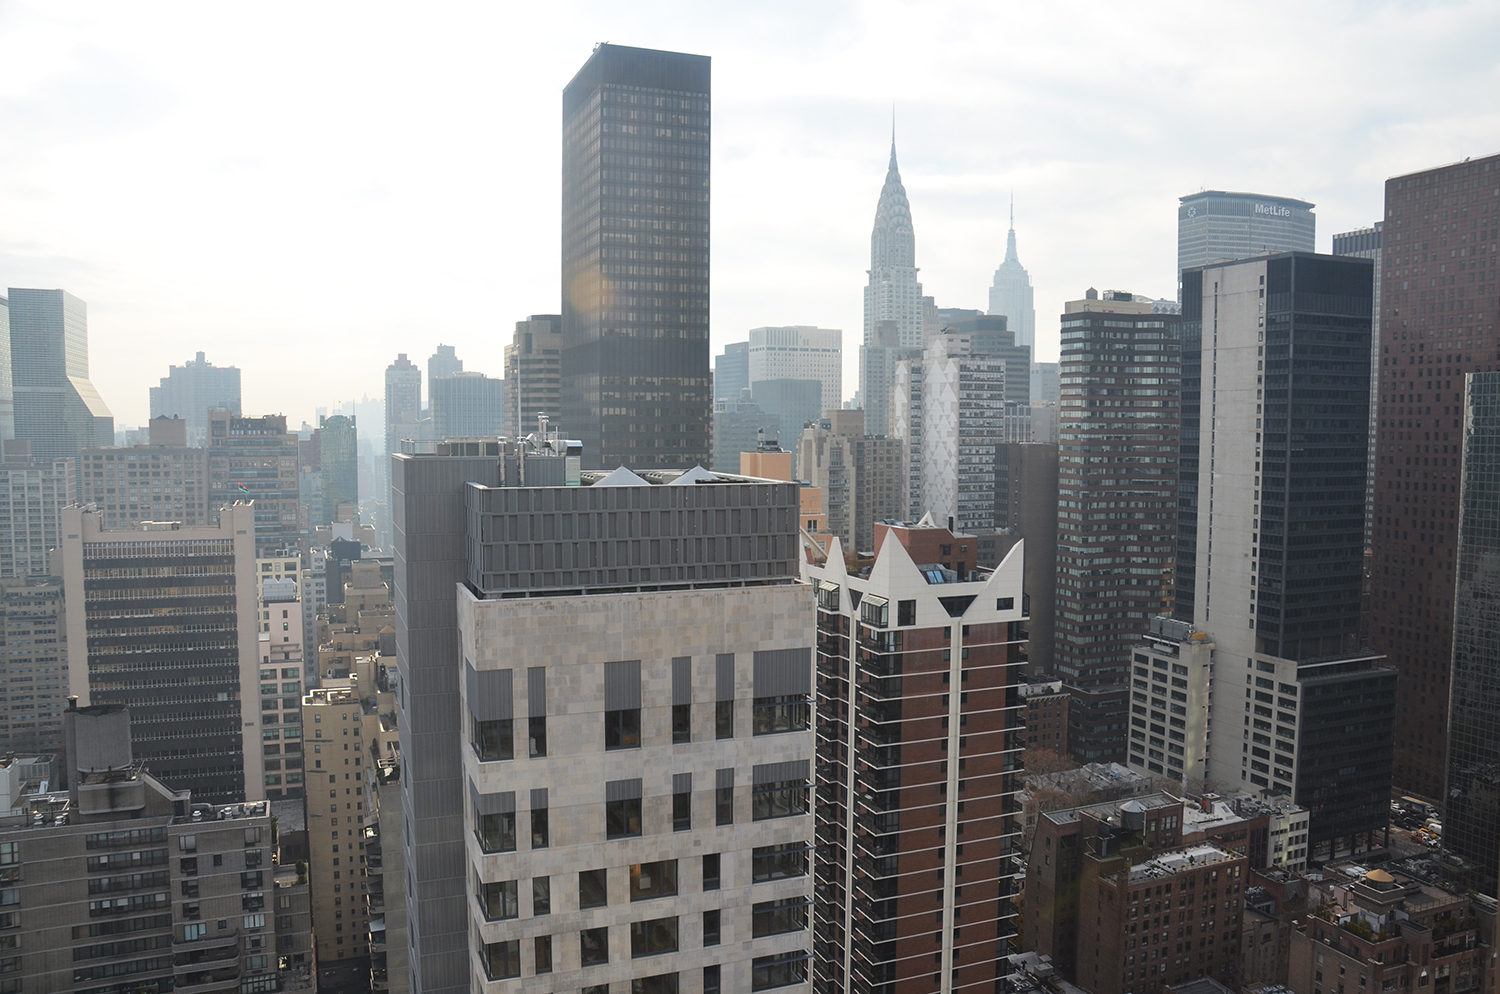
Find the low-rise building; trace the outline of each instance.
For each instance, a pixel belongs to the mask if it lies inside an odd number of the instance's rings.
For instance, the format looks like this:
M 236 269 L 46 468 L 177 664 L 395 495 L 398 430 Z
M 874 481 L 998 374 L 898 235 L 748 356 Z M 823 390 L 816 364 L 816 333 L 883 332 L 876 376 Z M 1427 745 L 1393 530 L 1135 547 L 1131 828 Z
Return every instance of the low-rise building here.
M 1041 761 L 1040 753 L 1049 752 L 1059 758 L 1067 755 L 1067 708 L 1070 695 L 1064 690 L 1061 681 L 1034 681 L 1020 685 L 1019 692 L 1024 703 L 1025 741 L 1024 767 L 1032 770 Z

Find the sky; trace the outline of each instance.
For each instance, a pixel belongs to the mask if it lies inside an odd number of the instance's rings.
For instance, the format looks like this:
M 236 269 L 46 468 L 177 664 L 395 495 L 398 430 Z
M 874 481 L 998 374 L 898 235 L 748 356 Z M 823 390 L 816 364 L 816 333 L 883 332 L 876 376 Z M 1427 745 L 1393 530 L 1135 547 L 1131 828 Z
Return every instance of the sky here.
M 1038 361 L 1055 361 L 1061 305 L 1092 287 L 1174 296 L 1176 198 L 1204 188 L 1250 191 L 1316 202 L 1317 244 L 1380 219 L 1385 178 L 1500 150 L 1500 3 L 1155 3 L 620 3 L 24 3 L 0 0 L 0 287 L 62 287 L 88 301 L 92 378 L 121 426 L 145 422 L 150 385 L 197 352 L 242 370 L 244 412 L 313 421 L 315 408 L 383 395 L 384 368 L 402 351 L 423 366 L 439 342 L 454 345 L 467 368 L 502 376 L 502 352 L 518 318 L 559 311 L 560 91 L 600 41 L 712 56 L 712 351 L 762 325 L 808 324 L 844 329 L 846 397 L 854 392 L 871 224 L 889 153 L 892 110 L 924 287 L 943 306 L 982 308 L 1005 247 L 1008 199 L 1014 191 L 1019 254 L 1035 285 Z

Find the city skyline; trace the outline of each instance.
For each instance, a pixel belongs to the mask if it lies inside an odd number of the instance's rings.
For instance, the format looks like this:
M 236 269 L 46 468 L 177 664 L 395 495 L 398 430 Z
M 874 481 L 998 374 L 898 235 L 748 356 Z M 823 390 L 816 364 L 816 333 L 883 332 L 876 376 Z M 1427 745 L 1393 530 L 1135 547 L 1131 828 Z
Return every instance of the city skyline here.
M 89 302 L 99 390 L 122 424 L 144 424 L 147 398 L 138 387 L 200 349 L 245 371 L 245 411 L 278 412 L 315 424 L 312 407 L 379 391 L 383 365 L 397 352 L 425 355 L 438 340 L 493 376 L 501 368 L 504 333 L 527 314 L 556 312 L 557 114 L 563 84 L 598 39 L 714 57 L 718 74 L 712 353 L 755 326 L 859 327 L 859 301 L 848 290 L 865 265 L 870 203 L 880 191 L 893 99 L 904 177 L 924 242 L 921 280 L 942 306 L 985 307 L 986 290 L 1004 254 L 1009 190 L 1016 188 L 1018 234 L 1042 314 L 1037 361 L 1057 354 L 1054 317 L 1094 274 L 1155 297 L 1171 297 L 1176 199 L 1199 188 L 1271 190 L 1317 203 L 1325 234 L 1364 226 L 1379 215 L 1381 182 L 1388 176 L 1489 150 L 1467 146 L 1468 135 L 1486 133 L 1479 112 L 1451 104 L 1436 113 L 1424 92 L 1477 85 L 1494 59 L 1477 47 L 1496 16 L 1474 4 L 1411 15 L 1374 10 L 1356 21 L 1344 13 L 1297 12 L 1308 29 L 1267 55 L 1229 12 L 1209 12 L 1208 31 L 1246 40 L 1186 54 L 1186 64 L 1163 76 L 1133 55 L 1149 50 L 1162 23 L 1083 22 L 1063 26 L 1048 12 L 1026 12 L 1006 30 L 1036 37 L 1002 68 L 984 54 L 985 14 L 927 11 L 915 37 L 877 6 L 799 15 L 810 22 L 788 43 L 773 12 L 764 25 L 731 14 L 687 24 L 590 7 L 536 15 L 533 46 L 506 67 L 462 68 L 446 47 L 454 34 L 483 36 L 485 12 L 445 26 L 441 14 L 410 41 L 410 66 L 446 65 L 401 106 L 452 103 L 417 129 L 443 128 L 448 140 L 477 143 L 437 167 L 424 153 L 367 157 L 365 123 L 388 104 L 382 52 L 396 42 L 384 26 L 367 27 L 367 55 L 305 58 L 301 46 L 332 35 L 315 16 L 298 39 L 244 37 L 211 65 L 150 19 L 114 23 L 107 8 L 56 13 L 18 6 L 0 16 L 18 56 L 8 61 L 8 116 L 14 153 L 0 166 L 0 201 L 11 218 L 10 239 L 0 249 L 7 285 L 64 288 Z M 1393 70 L 1368 86 L 1334 91 L 1321 110 L 1307 107 L 1288 89 L 1242 85 L 1268 60 L 1284 66 L 1319 64 L 1330 78 L 1355 78 L 1366 61 L 1403 46 Z M 524 156 L 494 133 L 454 139 L 448 114 L 467 115 L 503 91 L 517 128 L 542 137 Z M 84 162 L 154 162 L 189 114 L 198 148 L 166 169 L 100 175 Z M 266 50 L 298 68 L 285 85 L 252 99 L 235 67 Z M 912 60 L 881 57 L 945 35 L 945 73 L 926 79 Z M 339 361 L 284 369 L 277 350 L 233 346 L 314 342 L 316 357 Z M 473 217 L 505 217 L 526 239 L 480 240 Z M 1084 77 L 1058 75 L 1065 43 L 1099 57 Z M 964 127 L 980 109 L 996 114 L 991 137 Z M 1110 77 L 1105 104 L 1086 101 L 1081 93 Z M 1332 52 L 1310 39 L 1336 34 L 1349 44 Z M 355 96 L 330 80 L 372 78 Z M 209 11 L 181 29 L 216 31 Z M 339 342 L 357 335 L 362 345 L 351 362 Z M 846 387 L 857 381 L 853 349 L 846 351 Z M 456 158 L 483 163 L 483 182 Z M 1190 141 L 1177 122 L 1198 115 Z M 292 244 L 284 236 L 294 225 L 310 233 Z

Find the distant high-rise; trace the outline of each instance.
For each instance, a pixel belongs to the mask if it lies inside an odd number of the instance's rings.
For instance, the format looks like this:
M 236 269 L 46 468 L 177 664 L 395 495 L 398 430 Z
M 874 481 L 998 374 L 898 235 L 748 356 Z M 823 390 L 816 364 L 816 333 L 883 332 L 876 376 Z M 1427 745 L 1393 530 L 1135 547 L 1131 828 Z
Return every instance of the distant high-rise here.
M 281 550 L 298 547 L 300 530 L 299 509 L 298 434 L 286 431 L 285 416 L 238 417 L 225 410 L 209 412 L 209 460 L 210 510 L 216 523 L 220 509 L 240 501 L 254 501 L 254 538 L 256 555 L 272 555 Z
M 206 445 L 207 413 L 210 409 L 225 409 L 237 415 L 241 413 L 241 371 L 236 367 L 217 367 L 206 361 L 205 352 L 198 352 L 195 359 L 178 366 L 170 366 L 168 376 L 161 378 L 159 386 L 149 388 L 151 418 L 180 417 L 187 421 L 187 444 L 199 447 Z
M 1009 329 L 1014 333 L 1016 345 L 1035 349 L 1035 314 L 1033 290 L 1028 271 L 1018 260 L 1014 219 L 1014 205 L 1012 201 L 1005 259 L 995 272 L 993 283 L 989 291 L 988 315 L 1005 315 L 1009 320 Z
M 1056 404 L 1060 398 L 1060 366 L 1056 363 L 1041 363 L 1033 362 L 1031 368 L 1031 388 L 1030 399 L 1033 404 Z
M 0 297 L 0 443 L 15 438 L 14 396 L 12 375 L 9 311 L 8 302 L 5 297 Z
M 463 371 L 463 361 L 457 357 L 454 346 L 439 344 L 428 360 L 427 366 L 429 405 L 431 396 L 434 390 L 434 383 L 441 379 L 449 377 Z
M 544 413 L 555 424 L 561 420 L 560 378 L 562 339 L 561 315 L 531 315 L 528 319 L 516 322 L 513 342 L 504 348 L 506 418 L 501 433 L 510 436 L 525 435 L 535 429 L 537 416 Z
M 1374 400 L 1378 394 L 1380 362 L 1380 305 L 1383 268 L 1381 258 L 1384 222 L 1375 222 L 1372 227 L 1333 235 L 1333 255 L 1366 258 L 1374 262 L 1373 310 L 1371 344 L 1369 427 L 1369 453 L 1367 465 L 1366 498 L 1366 513 L 1364 541 L 1367 548 L 1371 545 L 1374 498 L 1375 462 L 1375 445 L 1378 416 L 1378 407 Z
M 887 174 L 878 202 L 871 238 L 871 261 L 864 293 L 864 320 L 860 370 L 861 402 L 875 415 L 867 418 L 867 432 L 884 435 L 890 430 L 888 422 L 890 379 L 896 359 L 889 350 L 896 348 L 921 350 L 923 343 L 923 296 L 915 260 L 915 238 L 910 206 L 899 171 L 893 138 Z
M 74 506 L 64 510 L 64 540 L 61 548 L 71 692 L 82 703 L 128 705 L 134 756 L 146 762 L 153 776 L 175 789 L 191 788 L 195 796 L 224 804 L 264 798 L 258 683 L 259 671 L 254 509 L 246 502 L 222 508 L 217 525 L 199 529 L 160 523 L 139 531 L 105 531 L 99 513 Z
M 712 407 L 709 340 L 710 58 L 607 44 L 601 44 L 564 90 L 562 174 L 562 422 L 568 435 L 583 442 L 584 468 L 665 468 L 709 464 Z
M 343 415 L 335 415 L 321 420 L 319 436 L 319 457 L 321 484 L 321 515 L 316 524 L 328 524 L 339 519 L 339 505 L 352 504 L 357 511 L 359 499 L 357 473 L 358 460 L 356 418 Z
M 750 383 L 749 372 L 748 341 L 726 343 L 724 352 L 715 358 L 714 371 L 714 400 L 727 400 L 733 402 L 739 400 L 741 390 L 749 387 Z
M 1300 200 L 1255 194 L 1218 191 L 1202 191 L 1180 198 L 1178 222 L 1179 238 L 1177 273 L 1181 300 L 1180 284 L 1182 272 L 1188 269 L 1270 253 L 1288 251 L 1314 252 L 1315 225 L 1314 204 Z
M 385 386 L 386 448 L 388 454 L 400 451 L 402 440 L 416 438 L 416 425 L 421 416 L 422 375 L 420 368 L 410 361 L 405 353 L 401 353 L 386 369 Z M 385 468 L 388 478 L 389 468 L 386 464 Z
M 505 382 L 476 371 L 460 371 L 450 376 L 432 381 L 430 404 L 433 438 L 440 439 L 456 436 L 494 436 L 514 432 L 514 428 L 507 425 L 505 413 Z
M 213 512 L 206 448 L 187 446 L 187 422 L 180 418 L 158 418 L 151 421 L 147 443 L 131 447 L 85 448 L 78 458 L 77 491 L 79 503 L 96 507 L 107 530 L 135 529 L 144 521 L 172 521 L 191 526 L 209 526 Z
M 0 579 L 0 634 L 7 648 L 0 658 L 0 677 L 10 689 L 8 700 L 0 703 L 0 752 L 11 755 L 31 755 L 63 752 L 63 711 L 69 694 L 62 581 L 59 576 L 30 576 L 16 579 Z
M 1460 502 L 1455 477 L 1460 464 L 1465 374 L 1494 370 L 1498 351 L 1494 320 L 1500 301 L 1496 252 L 1500 245 L 1499 154 L 1387 179 L 1382 252 L 1381 342 L 1368 635 L 1372 650 L 1382 653 L 1401 673 L 1402 704 L 1396 720 L 1394 774 L 1396 786 L 1425 797 L 1441 797 L 1449 752 L 1446 742 Z
M 1146 632 L 1149 617 L 1169 607 L 1176 524 L 1180 356 L 1179 317 L 1152 313 L 1151 306 L 1122 291 L 1099 294 L 1091 289 L 1083 300 L 1068 301 L 1061 319 L 1061 380 L 1056 589 L 1053 669 L 1070 691 L 1068 744 L 1073 756 L 1083 762 L 1123 762 L 1126 751 L 1128 677 L 1132 646 Z
M 0 463 L 0 579 L 49 575 L 49 553 L 58 546 L 61 536 L 61 510 L 76 501 L 75 460 L 71 458 L 31 459 L 26 453 L 27 443 L 19 439 L 5 443 L 4 459 Z
M 759 381 L 780 379 L 815 380 L 822 384 L 819 416 L 826 411 L 840 408 L 842 404 L 842 332 L 838 329 L 824 329 L 811 326 L 786 326 L 750 329 L 748 343 L 749 381 L 752 386 Z
M 106 446 L 114 444 L 113 417 L 89 379 L 86 302 L 63 290 L 9 289 L 10 354 L 14 400 L 15 438 L 31 441 L 32 456 L 38 459 L 75 458 L 83 447 L 94 445 Z

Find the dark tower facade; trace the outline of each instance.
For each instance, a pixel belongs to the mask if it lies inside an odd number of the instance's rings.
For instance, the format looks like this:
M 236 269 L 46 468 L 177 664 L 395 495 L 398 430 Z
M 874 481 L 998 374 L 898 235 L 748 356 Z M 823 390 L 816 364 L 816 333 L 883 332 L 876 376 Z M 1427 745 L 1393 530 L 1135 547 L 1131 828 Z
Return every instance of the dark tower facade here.
M 1388 179 L 1386 184 L 1381 279 L 1379 379 L 1368 635 L 1370 645 L 1400 671 L 1402 698 L 1395 729 L 1394 786 L 1434 799 L 1444 790 L 1459 503 L 1458 475 L 1461 452 L 1465 373 L 1493 371 L 1500 365 L 1494 321 L 1500 299 L 1496 251 L 1500 238 L 1500 154 Z
M 569 436 L 582 440 L 585 468 L 655 469 L 709 464 L 712 403 L 709 335 L 710 61 L 709 57 L 601 44 L 564 91 L 562 175 L 562 422 Z

